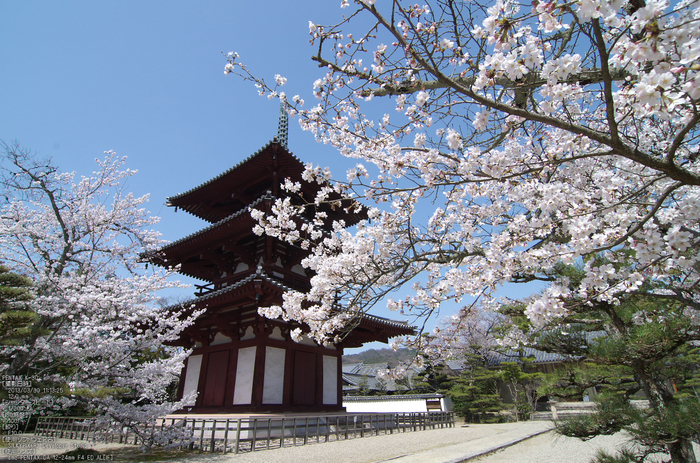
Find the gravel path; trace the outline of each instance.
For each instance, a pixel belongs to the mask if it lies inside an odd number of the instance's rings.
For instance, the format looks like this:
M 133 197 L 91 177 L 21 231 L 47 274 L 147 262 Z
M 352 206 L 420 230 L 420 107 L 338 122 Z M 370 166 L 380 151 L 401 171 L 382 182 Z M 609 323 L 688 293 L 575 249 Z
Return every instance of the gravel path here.
M 565 437 L 552 432 L 548 432 L 482 457 L 470 460 L 469 463 L 563 463 L 588 463 L 595 457 L 599 450 L 603 450 L 612 454 L 628 444 L 629 436 L 621 432 L 611 436 L 599 436 L 585 442 L 579 439 Z M 700 457 L 700 446 L 694 444 L 696 455 Z M 660 458 L 654 461 L 663 461 L 667 458 Z
M 284 463 L 307 462 L 340 463 L 372 463 L 392 460 L 405 455 L 485 437 L 499 431 L 510 429 L 515 425 L 473 425 L 468 427 L 457 427 L 361 438 L 301 446 L 244 453 L 236 455 L 224 455 L 194 456 L 170 461 L 174 463 L 203 463 L 208 462 L 227 463 Z
M 600 436 L 585 442 L 578 439 L 561 436 L 553 432 L 548 432 L 488 455 L 474 459 L 469 463 L 500 463 L 504 462 L 515 463 L 558 463 L 562 462 L 571 463 L 588 463 L 594 458 L 599 450 L 604 450 L 608 452 L 614 452 L 626 443 L 627 437 L 619 433 L 612 436 Z
M 627 442 L 627 436 L 621 433 L 613 436 L 600 436 L 586 442 L 577 439 L 560 436 L 548 430 L 552 424 L 544 422 L 522 422 L 517 423 L 459 426 L 450 428 L 377 436 L 302 446 L 235 454 L 192 454 L 159 460 L 175 463 L 288 463 L 317 461 L 327 463 L 461 463 L 468 455 L 476 455 L 516 441 L 522 441 L 486 455 L 467 460 L 471 463 L 589 463 L 600 449 L 613 453 Z M 130 454 L 129 462 L 139 461 L 141 454 L 134 446 L 116 446 L 93 445 L 89 447 L 97 448 L 108 455 L 112 451 L 113 461 L 126 461 L 118 456 Z M 38 454 L 60 453 L 77 445 L 85 446 L 86 442 L 58 439 L 56 443 L 44 448 L 38 447 Z M 700 447 L 696 445 L 696 454 L 700 456 Z M 133 450 L 123 454 L 129 448 Z

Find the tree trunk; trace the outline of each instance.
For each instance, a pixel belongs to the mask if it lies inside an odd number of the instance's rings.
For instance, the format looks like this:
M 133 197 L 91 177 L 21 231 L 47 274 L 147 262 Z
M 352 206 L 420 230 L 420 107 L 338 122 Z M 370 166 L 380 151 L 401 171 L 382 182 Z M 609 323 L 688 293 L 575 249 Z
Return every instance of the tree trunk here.
M 655 381 L 652 374 L 649 374 L 643 364 L 640 362 L 634 365 L 640 385 L 650 402 L 650 406 L 659 411 L 667 407 L 670 403 L 674 401 L 673 391 L 669 390 L 663 382 Z M 672 463 L 698 463 L 693 448 L 692 441 L 680 437 L 677 441 L 666 444 L 666 447 L 671 457 Z
M 676 463 L 697 463 L 697 461 L 693 448 L 691 440 L 681 439 L 679 441 L 667 444 L 667 448 L 673 462 Z

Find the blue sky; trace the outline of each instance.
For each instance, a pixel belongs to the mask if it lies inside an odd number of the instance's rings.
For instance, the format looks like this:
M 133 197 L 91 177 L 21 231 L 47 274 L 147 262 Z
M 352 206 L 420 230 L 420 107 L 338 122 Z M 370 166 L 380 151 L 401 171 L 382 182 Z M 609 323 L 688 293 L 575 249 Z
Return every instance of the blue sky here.
M 203 227 L 203 221 L 164 206 L 165 198 L 187 190 L 213 177 L 251 155 L 276 135 L 279 104 L 257 95 L 255 87 L 232 75 L 224 76 L 225 52 L 238 51 L 241 61 L 268 81 L 277 73 L 289 78 L 285 90 L 289 96 L 299 94 L 311 103 L 312 82 L 324 74 L 310 58 L 315 49 L 308 42 L 308 21 L 329 25 L 343 18 L 339 0 L 308 0 L 304 2 L 283 2 L 270 0 L 189 2 L 181 1 L 25 1 L 0 1 L 0 124 L 0 139 L 9 143 L 16 140 L 25 147 L 53 160 L 62 170 L 88 174 L 95 169 L 94 160 L 110 149 L 128 158 L 127 167 L 140 171 L 126 186 L 136 194 L 151 193 L 150 211 L 162 219 L 158 227 L 166 240 L 174 241 Z M 295 121 L 291 121 L 289 147 L 302 161 L 330 166 L 338 177 L 349 163 L 330 147 L 316 143 L 311 134 L 302 132 Z M 373 311 L 379 316 L 401 317 L 384 310 Z
M 138 195 L 150 193 L 149 211 L 162 218 L 157 228 L 167 240 L 173 241 L 202 228 L 205 222 L 163 205 L 166 198 L 189 189 L 213 177 L 251 155 L 276 135 L 279 103 L 259 96 L 254 86 L 232 75 L 224 76 L 224 52 L 238 51 L 241 60 L 266 81 L 278 73 L 288 78 L 287 95 L 299 94 L 311 103 L 312 82 L 324 74 L 310 58 L 315 49 L 309 44 L 308 21 L 329 24 L 341 17 L 340 1 L 316 0 L 297 2 L 259 0 L 255 2 L 225 1 L 188 2 L 184 1 L 42 1 L 0 2 L 0 125 L 0 139 L 10 143 L 16 141 L 43 157 L 49 157 L 63 170 L 87 175 L 95 169 L 94 158 L 101 158 L 107 149 L 129 158 L 126 167 L 139 170 L 126 187 Z M 316 143 L 312 135 L 301 131 L 295 121 L 290 122 L 289 147 L 302 161 L 331 166 L 337 175 L 342 175 L 347 162 L 330 147 Z
M 310 59 L 313 50 L 308 42 L 308 21 L 314 17 L 333 17 L 340 12 L 336 2 L 320 1 L 305 2 L 303 8 L 284 2 L 262 1 L 254 2 L 202 2 L 202 6 L 180 1 L 112 2 L 1 2 L 0 13 L 4 23 L 0 30 L 0 138 L 7 142 L 16 141 L 43 156 L 50 156 L 63 170 L 89 174 L 93 169 L 93 160 L 109 149 L 129 158 L 127 166 L 140 172 L 129 184 L 134 193 L 151 193 L 151 211 L 163 218 L 162 231 L 167 239 L 176 239 L 200 226 L 196 221 L 184 221 L 162 205 L 166 197 L 188 189 L 227 169 L 260 148 L 276 134 L 278 103 L 259 97 L 251 84 L 223 74 L 225 60 L 221 52 L 238 51 L 243 61 L 263 77 L 271 79 L 277 72 L 289 78 L 288 95 L 310 93 L 311 82 L 322 73 Z M 334 154 L 333 149 L 319 145 L 292 122 L 289 148 L 304 161 L 319 162 Z

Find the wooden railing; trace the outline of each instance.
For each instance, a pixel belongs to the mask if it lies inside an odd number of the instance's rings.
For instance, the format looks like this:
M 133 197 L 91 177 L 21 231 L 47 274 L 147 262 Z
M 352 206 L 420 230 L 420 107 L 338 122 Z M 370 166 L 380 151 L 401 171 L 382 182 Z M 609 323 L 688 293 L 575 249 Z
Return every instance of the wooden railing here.
M 316 443 L 367 437 L 375 435 L 417 431 L 455 426 L 454 412 L 423 412 L 418 413 L 348 414 L 272 417 L 226 418 L 162 418 L 149 425 L 141 425 L 138 431 L 113 423 L 109 426 L 98 426 L 95 419 L 82 417 L 39 417 L 34 433 L 38 435 L 110 443 L 139 444 L 145 438 L 151 439 L 175 428 L 179 429 L 182 440 L 181 447 L 211 452 L 234 453 L 295 446 Z

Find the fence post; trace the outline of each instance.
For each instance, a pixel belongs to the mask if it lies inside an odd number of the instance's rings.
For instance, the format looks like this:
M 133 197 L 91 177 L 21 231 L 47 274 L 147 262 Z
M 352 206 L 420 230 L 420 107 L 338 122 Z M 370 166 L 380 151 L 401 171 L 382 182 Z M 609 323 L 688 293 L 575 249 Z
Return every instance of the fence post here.
M 320 441 L 320 426 L 319 428 L 320 417 L 317 416 L 315 419 L 316 437 L 316 442 L 319 443 Z
M 292 434 L 293 442 L 293 446 L 296 446 L 297 432 L 297 419 L 295 416 L 293 419 L 293 429 Z
M 215 448 L 215 437 L 217 420 L 215 418 L 213 421 L 211 437 L 210 448 L 210 452 L 214 454 Z
M 224 434 L 223 445 L 223 454 L 226 454 L 227 452 L 227 446 L 229 427 L 230 419 L 228 419 L 227 418 L 225 427 L 226 426 Z
M 242 420 L 240 418 L 237 420 L 236 439 L 234 451 L 234 454 L 238 454 L 239 450 L 240 435 L 241 429 L 241 424 Z
M 253 422 L 253 434 L 251 447 L 251 451 L 255 451 L 257 435 L 257 429 L 258 419 L 254 417 Z
M 267 436 L 266 449 L 270 450 L 270 444 L 272 429 L 272 420 L 273 419 L 269 418 L 268 419 Z
M 200 431 L 200 435 L 199 450 L 202 451 L 204 450 L 203 447 L 204 427 L 205 422 L 203 419 Z M 196 425 L 196 419 L 193 419 L 193 430 Z
M 196 422 L 196 421 L 193 417 L 192 422 L 190 436 L 190 440 L 189 449 L 190 451 L 194 449 L 195 434 L 196 428 L 195 430 Z M 185 424 L 187 423 L 187 419 L 185 419 Z
M 285 434 L 285 427 L 286 421 L 284 417 L 283 417 L 281 421 L 282 423 L 281 427 L 280 444 L 280 448 L 283 448 L 284 446 Z

